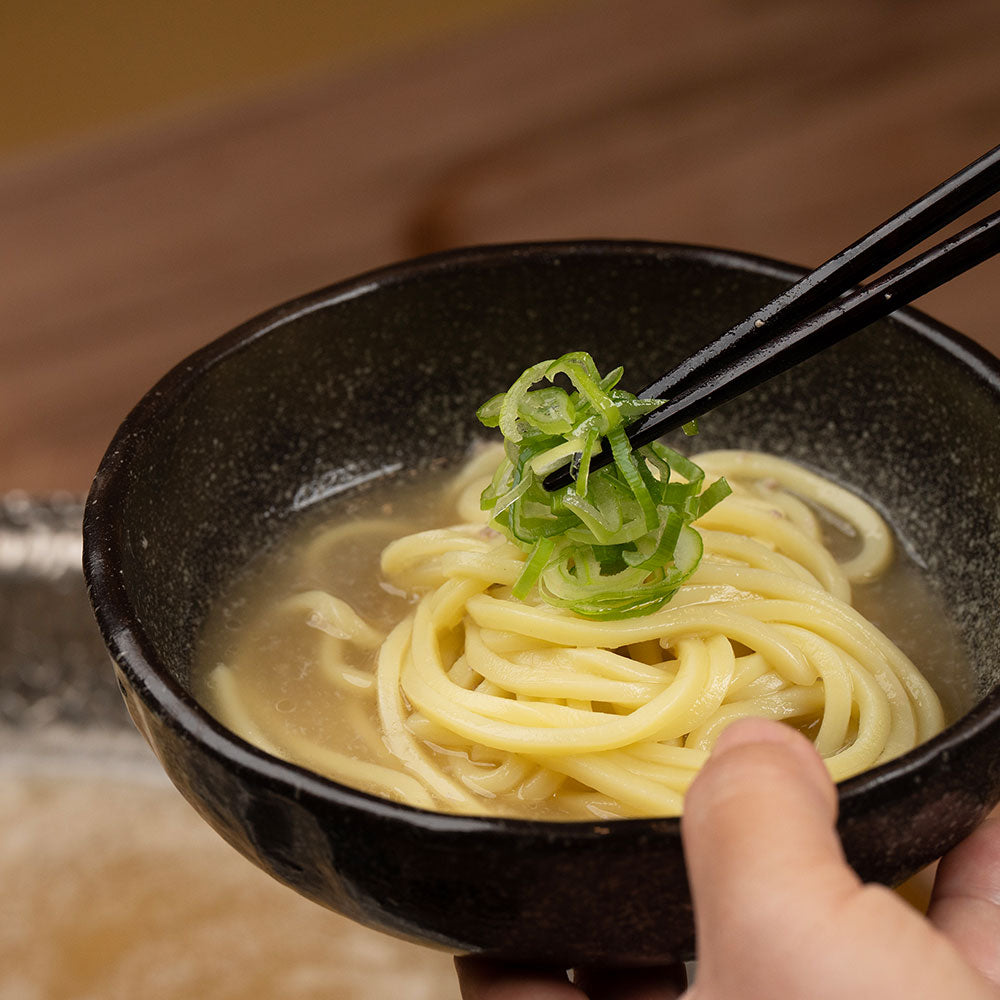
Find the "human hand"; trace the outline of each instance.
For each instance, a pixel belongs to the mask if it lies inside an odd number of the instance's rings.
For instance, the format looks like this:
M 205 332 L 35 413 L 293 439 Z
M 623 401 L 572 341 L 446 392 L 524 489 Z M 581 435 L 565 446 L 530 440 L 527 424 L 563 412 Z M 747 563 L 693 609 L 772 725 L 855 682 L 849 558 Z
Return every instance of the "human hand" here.
M 729 727 L 687 795 L 682 830 L 695 910 L 698 947 L 697 981 L 684 994 L 684 1000 L 829 1000 L 880 1000 L 897 995 L 912 1000 L 998 1000 L 1000 996 L 1000 819 L 990 819 L 941 862 L 927 919 L 883 886 L 863 885 L 846 864 L 835 829 L 836 794 L 825 768 L 809 742 L 786 725 L 749 719 Z M 521 969 L 470 957 L 456 961 L 463 1000 L 673 1000 L 685 990 L 681 969 L 582 971 L 572 985 L 564 973 Z

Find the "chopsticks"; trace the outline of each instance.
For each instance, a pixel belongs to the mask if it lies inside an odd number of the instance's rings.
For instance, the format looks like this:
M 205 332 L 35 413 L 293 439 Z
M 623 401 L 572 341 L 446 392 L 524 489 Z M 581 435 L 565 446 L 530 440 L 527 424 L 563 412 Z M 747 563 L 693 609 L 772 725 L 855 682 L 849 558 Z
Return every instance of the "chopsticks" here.
M 668 402 L 631 424 L 627 435 L 636 449 L 829 347 L 1000 251 L 1000 212 L 996 212 L 858 289 L 856 285 L 1000 190 L 1000 149 L 998 145 L 808 274 L 765 305 L 642 390 L 640 398 L 665 398 Z M 576 472 L 570 464 L 546 476 L 544 486 L 551 491 L 570 484 Z M 591 461 L 592 471 L 612 461 L 611 451 L 607 441 Z

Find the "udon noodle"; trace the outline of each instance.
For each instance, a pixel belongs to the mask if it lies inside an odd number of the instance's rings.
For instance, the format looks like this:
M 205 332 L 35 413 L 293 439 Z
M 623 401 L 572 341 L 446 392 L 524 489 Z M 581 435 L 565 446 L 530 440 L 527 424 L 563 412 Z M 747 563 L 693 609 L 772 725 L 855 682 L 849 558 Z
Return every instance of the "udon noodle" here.
M 218 719 L 255 746 L 362 790 L 427 809 L 468 814 L 522 815 L 561 819 L 679 814 L 686 791 L 726 725 L 748 715 L 783 720 L 809 735 L 837 781 L 900 755 L 941 730 L 944 721 L 938 696 L 907 656 L 852 606 L 852 586 L 876 580 L 894 558 L 891 531 L 871 505 L 826 479 L 778 457 L 744 451 L 715 451 L 692 456 L 710 477 L 725 476 L 735 491 L 696 522 L 705 553 L 695 573 L 663 608 L 645 616 L 615 621 L 590 621 L 536 599 L 516 600 L 510 594 L 526 555 L 487 525 L 478 498 L 498 459 L 497 449 L 485 449 L 446 488 L 445 527 L 402 535 L 381 551 L 382 586 L 397 595 L 397 621 L 381 622 L 359 612 L 349 590 L 303 589 L 286 593 L 246 623 L 224 654 L 206 665 L 203 697 Z M 314 565 L 347 536 L 385 532 L 376 519 L 348 522 L 316 534 L 297 558 Z M 832 522 L 853 538 L 853 551 L 839 561 L 823 541 Z M 292 647 L 275 647 L 272 634 L 292 635 Z

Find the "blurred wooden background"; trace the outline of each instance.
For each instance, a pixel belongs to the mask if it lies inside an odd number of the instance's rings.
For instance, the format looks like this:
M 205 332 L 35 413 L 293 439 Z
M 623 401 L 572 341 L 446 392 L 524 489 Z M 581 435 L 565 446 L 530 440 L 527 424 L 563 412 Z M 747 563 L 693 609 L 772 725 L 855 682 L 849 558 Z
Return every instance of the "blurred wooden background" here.
M 580 236 L 638 237 L 719 244 L 813 265 L 999 140 L 1000 111 L 1000 5 L 993 0 L 847 0 L 834 4 L 810 0 L 639 0 L 496 3 L 474 19 L 453 2 L 450 15 L 396 24 L 388 4 L 368 46 L 351 41 L 339 56 L 300 13 L 290 18 L 255 80 L 202 80 L 193 91 L 118 110 L 115 120 L 69 122 L 57 138 L 9 140 L 0 173 L 0 488 L 84 490 L 116 425 L 147 387 L 186 353 L 270 304 L 369 267 L 455 244 Z M 998 265 L 993 261 L 934 294 L 922 305 L 934 315 L 1000 353 Z M 22 61 L 4 70 L 18 73 L 16 96 L 31 117 L 32 69 Z M 227 46 L 252 52 L 261 30 L 242 27 L 229 33 Z M 173 26 L 196 51 L 205 41 L 188 21 Z M 137 56 L 132 52 L 116 86 L 127 96 Z M 214 17 L 205 34 L 230 27 Z

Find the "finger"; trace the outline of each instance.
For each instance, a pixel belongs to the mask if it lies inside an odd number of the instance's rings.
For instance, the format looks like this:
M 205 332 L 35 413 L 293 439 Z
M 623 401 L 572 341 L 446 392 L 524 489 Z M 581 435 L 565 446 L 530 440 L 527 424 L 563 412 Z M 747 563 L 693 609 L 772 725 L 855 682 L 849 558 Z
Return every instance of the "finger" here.
M 588 968 L 575 971 L 574 980 L 589 1000 L 675 1000 L 686 990 L 687 978 L 684 966 L 679 964 L 674 966 L 637 969 L 604 969 Z
M 994 983 L 1000 986 L 1000 817 L 994 817 L 983 824 L 967 839 L 945 857 L 940 863 L 928 913 L 931 922 L 947 936 L 968 961 Z
M 509 964 L 476 957 L 457 957 L 455 964 L 463 1000 L 584 1000 L 584 995 L 569 982 L 565 971 Z
M 761 936 L 774 938 L 774 927 L 785 927 L 787 935 L 807 935 L 811 918 L 824 919 L 830 908 L 858 889 L 858 880 L 845 863 L 835 828 L 836 793 L 827 771 L 810 742 L 786 725 L 750 718 L 731 725 L 720 738 L 712 755 L 687 794 L 681 828 L 695 909 L 700 963 L 711 962 L 713 954 L 725 955 L 728 962 L 741 961 L 740 948 L 752 952 Z M 788 927 L 790 913 L 799 914 L 796 923 Z

